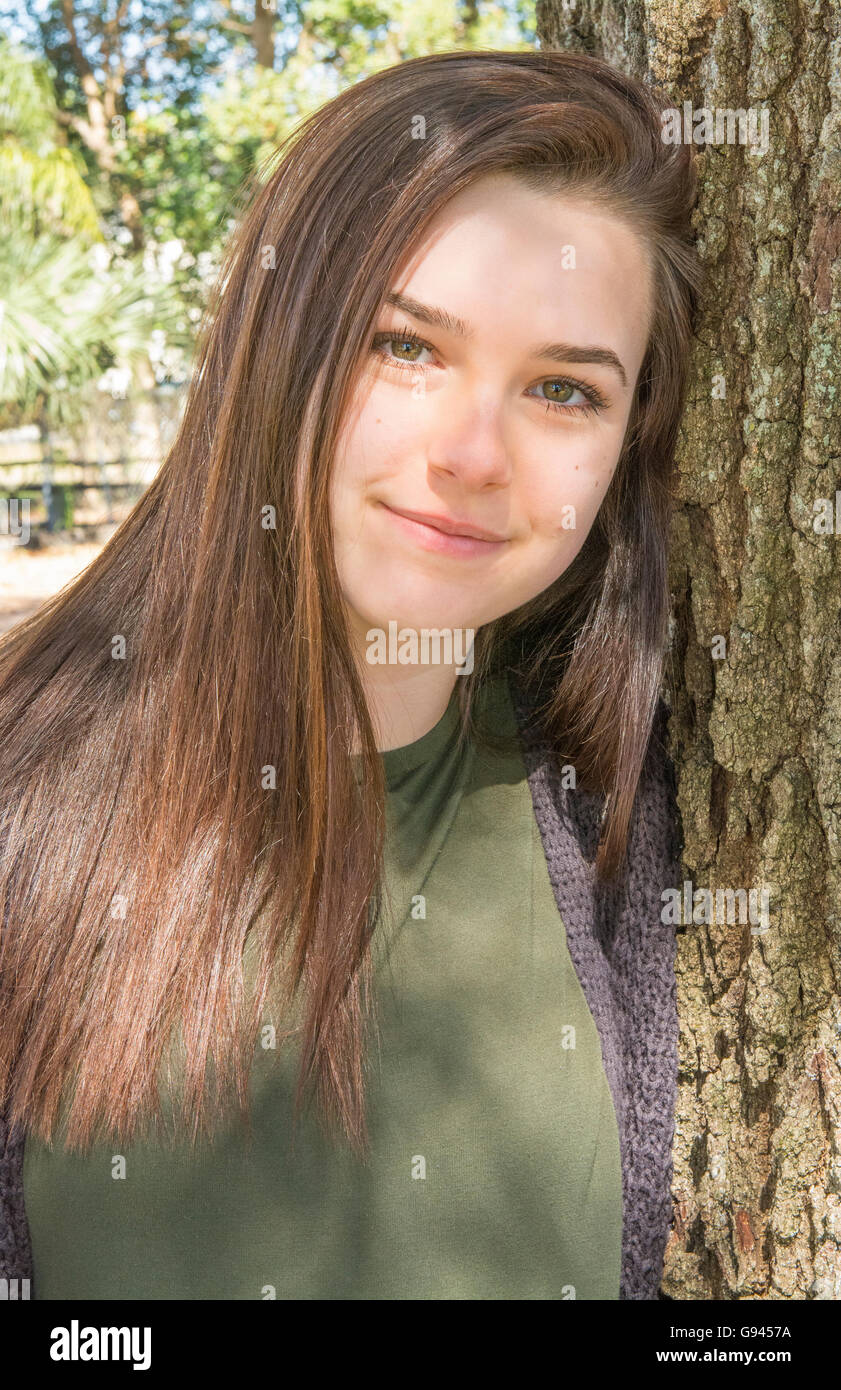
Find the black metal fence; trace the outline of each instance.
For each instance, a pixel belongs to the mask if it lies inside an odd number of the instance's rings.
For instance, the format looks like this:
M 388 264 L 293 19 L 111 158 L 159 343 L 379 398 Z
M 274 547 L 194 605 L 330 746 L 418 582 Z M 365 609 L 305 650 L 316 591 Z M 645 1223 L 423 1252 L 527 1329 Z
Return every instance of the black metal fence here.
M 138 500 L 149 484 L 149 479 L 143 480 L 126 476 L 132 470 L 139 466 L 150 468 L 150 459 L 123 459 L 107 461 L 63 460 L 47 468 L 41 460 L 3 461 L 0 465 L 0 499 L 7 501 L 13 499 L 30 500 L 32 523 L 49 532 L 70 530 L 76 523 L 79 500 L 90 494 L 99 495 L 98 521 L 111 524 L 118 520 L 117 511 L 123 514 Z M 76 478 L 71 481 L 59 481 L 58 474 L 71 469 L 89 473 L 95 469 L 95 477 Z M 7 476 L 12 470 L 24 472 L 24 481 L 13 485 Z

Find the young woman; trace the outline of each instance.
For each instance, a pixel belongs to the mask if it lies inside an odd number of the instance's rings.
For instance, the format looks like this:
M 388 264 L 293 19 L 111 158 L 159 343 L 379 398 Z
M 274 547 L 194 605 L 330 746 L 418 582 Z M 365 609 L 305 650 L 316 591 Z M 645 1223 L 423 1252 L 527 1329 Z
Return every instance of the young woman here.
M 700 279 L 689 227 L 695 184 L 690 149 L 661 140 L 661 99 L 597 60 L 562 53 L 450 52 L 399 64 L 344 91 L 297 131 L 242 222 L 215 300 L 176 444 L 138 505 L 86 573 L 7 637 L 0 651 L 0 921 L 1 1275 L 31 1279 L 36 1298 L 616 1299 L 657 1297 L 668 1230 L 677 1051 L 673 928 L 661 923 L 661 893 L 677 884 L 677 815 L 660 692 L 667 641 L 669 485 Z M 429 633 L 455 642 L 429 658 Z

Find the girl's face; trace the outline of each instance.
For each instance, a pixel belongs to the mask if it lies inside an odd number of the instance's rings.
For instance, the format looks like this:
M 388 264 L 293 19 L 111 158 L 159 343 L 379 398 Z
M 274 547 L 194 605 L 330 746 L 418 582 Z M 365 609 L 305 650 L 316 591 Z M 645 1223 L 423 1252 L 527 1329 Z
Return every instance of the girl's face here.
M 343 426 L 331 481 L 330 504 L 337 567 L 352 625 L 363 641 L 371 628 L 478 628 L 536 597 L 567 569 L 587 537 L 617 465 L 648 336 L 652 287 L 645 247 L 627 224 L 580 201 L 530 191 L 512 176 L 494 174 L 456 196 L 439 215 L 382 305 L 359 387 Z M 480 536 L 444 534 L 474 529 Z

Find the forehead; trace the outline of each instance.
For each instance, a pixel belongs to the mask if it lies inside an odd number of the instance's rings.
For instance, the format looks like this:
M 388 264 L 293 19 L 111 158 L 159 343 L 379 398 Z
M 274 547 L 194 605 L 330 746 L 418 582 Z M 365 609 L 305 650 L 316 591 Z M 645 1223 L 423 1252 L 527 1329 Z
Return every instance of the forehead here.
M 588 202 L 585 196 L 532 190 L 510 175 L 496 175 L 478 181 L 453 198 L 432 221 L 394 279 L 392 288 L 424 303 L 447 309 L 484 333 L 490 330 L 514 352 L 559 337 L 574 343 L 612 346 L 624 362 L 631 382 L 635 379 L 647 344 L 652 301 L 652 279 L 649 250 L 641 236 L 623 219 Z

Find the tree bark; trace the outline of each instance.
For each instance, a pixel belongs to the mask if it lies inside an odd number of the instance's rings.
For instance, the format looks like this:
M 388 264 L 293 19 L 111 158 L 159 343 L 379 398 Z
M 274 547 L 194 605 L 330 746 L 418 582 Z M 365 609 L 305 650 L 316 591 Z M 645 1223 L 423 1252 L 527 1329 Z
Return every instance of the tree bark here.
M 257 65 L 273 70 L 275 57 L 274 28 L 276 0 L 254 0 L 254 17 L 252 25 L 252 35 Z
M 840 1299 L 841 1291 L 841 629 L 841 9 L 836 0 L 602 0 L 564 6 L 563 0 L 537 0 L 540 47 L 590 52 L 668 92 L 676 107 L 769 111 L 767 151 L 730 143 L 699 144 L 698 242 L 708 278 L 679 453 L 671 575 L 673 627 L 667 694 L 683 834 L 683 877 L 694 889 L 771 889 L 769 928 L 695 918 L 679 928 L 680 1091 L 674 1152 L 674 1226 L 667 1250 L 662 1292 L 674 1299 Z
M 116 150 L 112 139 L 113 121 L 119 114 L 125 76 L 124 29 L 128 14 L 127 0 L 122 0 L 111 19 L 103 23 L 104 76 L 101 80 L 97 78 L 78 37 L 74 0 L 61 0 L 61 9 L 72 59 L 86 100 L 87 120 L 71 116 L 70 122 L 94 157 L 105 181 L 113 180 L 116 166 Z M 141 209 L 133 193 L 125 188 L 117 197 L 121 218 L 131 235 L 133 251 L 138 252 L 143 248 L 145 239 Z

